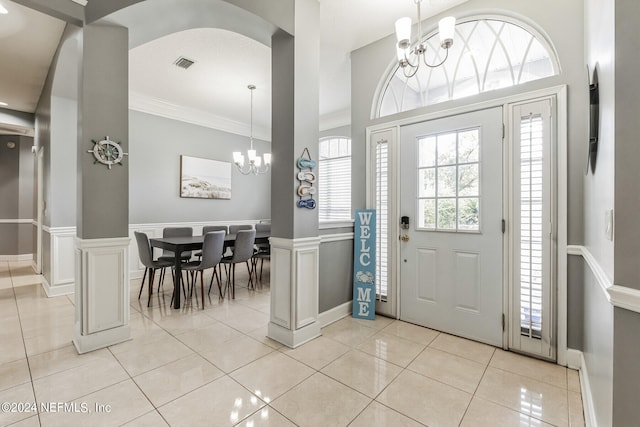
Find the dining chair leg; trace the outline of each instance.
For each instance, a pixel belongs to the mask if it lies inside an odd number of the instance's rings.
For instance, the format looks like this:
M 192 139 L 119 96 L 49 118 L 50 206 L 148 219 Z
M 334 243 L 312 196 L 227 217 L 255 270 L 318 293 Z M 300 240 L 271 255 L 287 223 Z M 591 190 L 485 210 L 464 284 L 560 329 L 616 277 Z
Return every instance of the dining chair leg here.
M 264 261 L 264 258 L 261 259 L 261 264 L 259 280 L 262 281 L 262 277 Z
M 161 268 L 160 273 L 159 281 L 158 285 L 157 292 L 161 292 L 160 291 L 161 286 L 163 289 L 163 285 L 165 274 L 165 268 Z
M 217 271 L 217 266 L 214 266 L 209 288 L 208 293 L 209 296 L 213 283 L 214 277 L 215 279 L 216 277 L 219 290 L 220 292 L 220 278 Z
M 253 267 L 253 262 L 251 267 L 249 264 L 249 261 L 245 261 L 249 275 L 249 280 L 247 285 L 248 289 L 255 289 L 255 285 L 254 285 L 252 277 Z
M 201 300 L 202 308 L 204 311 L 204 280 L 203 278 L 204 274 L 204 270 L 202 270 L 200 271 L 201 293 Z
M 155 268 L 151 268 L 150 270 L 149 279 L 149 285 L 148 290 L 149 288 L 148 302 L 147 307 L 149 307 L 153 290 L 153 285 L 155 274 L 156 269 Z
M 145 279 L 147 274 L 147 270 L 149 270 L 150 269 L 145 267 L 145 271 L 143 277 L 140 289 L 138 299 L 142 298 L 141 297 L 142 292 L 145 284 Z
M 235 299 L 235 277 L 236 263 L 232 264 L 232 282 L 231 286 L 232 295 L 232 299 Z

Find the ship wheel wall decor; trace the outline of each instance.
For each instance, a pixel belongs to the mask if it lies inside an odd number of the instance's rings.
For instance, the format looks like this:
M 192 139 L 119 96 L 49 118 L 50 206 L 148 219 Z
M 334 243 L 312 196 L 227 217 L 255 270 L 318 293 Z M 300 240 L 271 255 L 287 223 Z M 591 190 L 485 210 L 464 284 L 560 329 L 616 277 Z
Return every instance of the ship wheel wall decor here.
M 107 165 L 110 170 L 113 165 L 118 164 L 122 165 L 123 157 L 129 155 L 122 149 L 121 144 L 110 139 L 108 135 L 103 139 L 98 141 L 92 140 L 94 144 L 93 148 L 87 152 L 89 153 L 93 153 L 95 159 L 94 163 L 99 163 Z

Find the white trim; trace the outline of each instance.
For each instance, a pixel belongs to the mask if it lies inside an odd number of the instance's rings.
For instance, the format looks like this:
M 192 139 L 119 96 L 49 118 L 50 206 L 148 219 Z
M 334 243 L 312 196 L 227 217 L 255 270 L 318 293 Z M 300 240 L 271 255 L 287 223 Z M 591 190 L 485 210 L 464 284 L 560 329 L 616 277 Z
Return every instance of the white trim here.
M 533 91 L 525 92 L 456 107 L 378 123 L 366 127 L 366 150 L 368 150 L 369 138 L 373 132 L 395 127 L 399 135 L 400 127 L 417 123 L 471 112 L 501 106 L 506 110 L 509 104 L 528 101 L 535 99 L 556 96 L 557 102 L 557 194 L 558 200 L 563 202 L 557 205 L 557 256 L 556 260 L 558 269 L 557 286 L 557 340 L 556 347 L 558 364 L 566 365 L 567 337 L 567 295 L 566 268 L 567 228 L 567 208 L 566 201 L 568 184 L 567 183 L 567 148 L 568 144 L 567 131 L 567 85 L 563 84 Z M 370 201 L 372 171 L 366 169 L 366 182 L 367 206 Z M 397 302 L 397 316 L 400 316 L 400 286 L 396 286 Z M 392 224 L 397 224 L 399 215 L 399 204 L 395 202 L 395 218 L 391 218 Z M 395 262 L 399 263 L 400 251 L 398 246 L 395 255 Z M 399 179 L 394 184 L 398 195 L 400 183 Z M 393 171 L 389 173 L 394 180 L 398 171 Z M 400 283 L 400 273 L 398 268 L 396 280 Z M 446 108 L 446 104 L 442 103 L 440 108 Z M 371 153 L 365 158 L 369 161 Z M 385 116 L 382 120 L 393 116 Z M 372 106 L 372 111 L 377 107 Z M 398 167 L 397 163 L 393 166 Z
M 599 285 L 599 286 L 608 302 L 614 306 L 638 313 L 640 313 L 640 290 L 622 285 L 614 285 L 605 272 L 595 257 L 591 253 L 587 247 L 576 245 L 567 246 L 567 254 L 581 256 L 586 262 Z
M 48 298 L 55 297 L 65 295 L 70 295 L 75 293 L 75 282 L 70 283 L 62 285 L 52 286 L 49 283 L 46 279 L 44 275 L 41 276 L 41 283 L 44 290 Z
M 640 313 L 640 290 L 624 286 L 614 285 L 607 289 L 610 296 L 610 301 L 614 306 L 638 313 Z
M 482 110 L 514 103 L 528 101 L 534 99 L 547 97 L 553 95 L 559 95 L 566 92 L 566 85 L 558 85 L 547 88 L 511 95 L 470 104 L 463 105 L 449 109 L 420 114 L 419 115 L 387 121 L 371 125 L 366 128 L 369 132 L 372 132 L 398 126 L 404 126 L 431 120 L 468 113 L 475 111 Z
M 0 262 L 13 262 L 32 261 L 33 259 L 33 254 L 18 254 L 16 255 L 0 255 Z
M 324 221 L 320 221 L 319 224 L 318 228 L 321 229 L 345 228 L 346 228 L 354 226 L 354 222 L 353 218 L 348 220 L 344 220 Z
M 87 2 L 87 0 L 70 0 L 76 3 L 81 5 L 82 6 L 86 6 Z
M 587 369 L 587 365 L 584 358 L 584 354 L 580 351 L 580 372 L 579 370 L 580 378 L 581 390 L 584 414 L 585 422 L 585 427 L 597 427 L 597 421 L 595 411 L 594 401 L 592 393 Z
M 131 332 L 129 324 L 130 312 L 129 302 L 130 296 L 130 289 L 128 265 L 129 259 L 128 255 L 130 240 L 127 236 L 116 238 L 86 239 L 75 238 L 76 309 L 73 342 L 78 352 L 84 353 L 131 339 Z
M 550 37 L 536 22 L 521 16 L 513 14 L 506 14 L 502 11 L 495 13 L 490 13 L 478 14 L 472 13 L 466 16 L 459 16 L 457 20 L 457 24 L 461 24 L 469 22 L 485 20 L 495 20 L 505 22 L 523 29 L 535 37 L 540 43 L 550 54 L 550 58 L 555 72 L 550 77 L 557 76 L 562 74 L 562 69 L 559 58 L 558 52 Z M 374 93 L 369 119 L 371 120 L 382 119 L 398 114 L 407 113 L 423 108 L 427 108 L 446 103 L 455 101 L 457 100 L 451 99 L 431 104 L 423 105 L 411 110 L 398 111 L 385 116 L 380 116 L 379 114 L 382 104 L 384 95 L 390 83 L 399 67 L 396 57 L 390 52 L 392 59 L 382 75 L 383 77 L 379 80 Z M 426 31 L 422 41 L 428 40 L 437 34 L 438 28 L 434 21 L 428 26 L 432 29 Z M 491 90 L 486 90 L 477 94 L 459 99 L 466 99 L 488 93 Z M 505 89 L 511 89 L 516 88 L 524 83 L 519 84 L 506 87 Z
M 268 336 L 289 347 L 294 348 L 320 335 L 320 325 L 318 321 L 319 261 L 320 237 L 312 237 L 292 239 L 271 237 L 271 288 L 270 321 L 268 327 Z
M 587 365 L 582 351 L 574 349 L 567 349 L 567 367 L 579 371 L 581 392 L 585 425 L 587 427 L 597 427 L 595 412 L 595 408 L 587 369 Z
M 251 136 L 251 130 L 249 124 L 228 119 L 205 111 L 176 104 L 157 98 L 150 97 L 136 92 L 130 92 L 129 99 L 129 109 L 166 118 L 193 124 L 247 137 Z M 255 138 L 262 141 L 271 142 L 271 129 L 253 124 L 253 134 Z
M 583 365 L 583 358 L 582 351 L 574 349 L 567 349 L 567 368 L 576 370 L 580 370 Z
M 347 302 L 326 311 L 319 314 L 318 317 L 318 322 L 320 323 L 320 327 L 323 328 L 331 324 L 348 316 L 352 313 L 352 300 Z
M 573 255 L 581 255 L 591 270 L 603 293 L 608 302 L 611 302 L 611 297 L 609 293 L 609 290 L 613 285 L 605 272 L 596 259 L 585 246 L 571 245 L 567 247 L 567 253 Z
M 327 243 L 331 242 L 342 241 L 353 240 L 354 238 L 354 234 L 355 233 L 351 232 L 349 233 L 329 234 L 320 236 L 320 243 Z
M 35 221 L 32 219 L 0 219 L 0 224 L 35 224 Z
M 74 226 L 58 227 L 51 227 L 44 225 L 43 226 L 43 231 L 47 232 L 47 233 L 52 235 L 59 234 L 69 234 L 73 233 L 75 235 L 76 231 L 76 227 Z

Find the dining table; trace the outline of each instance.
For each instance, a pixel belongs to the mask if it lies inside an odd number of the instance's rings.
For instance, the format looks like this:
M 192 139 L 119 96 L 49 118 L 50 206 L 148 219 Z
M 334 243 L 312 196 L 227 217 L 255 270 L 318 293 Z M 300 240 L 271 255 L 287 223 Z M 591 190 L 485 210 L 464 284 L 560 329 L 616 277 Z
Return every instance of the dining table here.
M 173 309 L 179 309 L 181 305 L 181 299 L 182 261 L 181 254 L 185 251 L 201 250 L 203 245 L 204 238 L 203 234 L 198 236 L 174 237 L 151 238 L 150 241 L 151 246 L 173 252 L 175 254 L 174 263 L 174 277 L 177 278 L 178 283 L 174 283 L 174 288 Z M 256 231 L 255 244 L 269 244 L 270 231 Z M 223 253 L 229 247 L 233 247 L 236 239 L 236 233 L 230 233 L 225 236 Z

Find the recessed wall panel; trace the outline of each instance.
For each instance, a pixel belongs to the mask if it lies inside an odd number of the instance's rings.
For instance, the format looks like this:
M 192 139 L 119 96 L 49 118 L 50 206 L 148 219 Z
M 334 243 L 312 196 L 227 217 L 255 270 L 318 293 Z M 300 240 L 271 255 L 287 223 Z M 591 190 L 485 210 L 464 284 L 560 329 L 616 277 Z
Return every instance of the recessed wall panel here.
M 416 278 L 417 282 L 417 290 L 419 299 L 432 302 L 436 302 L 437 294 L 437 283 L 436 279 L 437 275 L 437 251 L 433 249 L 418 248 L 416 252 L 416 260 L 418 273 Z
M 462 252 L 454 251 L 454 266 L 456 306 L 457 309 L 470 310 L 480 312 L 479 298 L 480 294 L 480 258 L 479 253 Z

